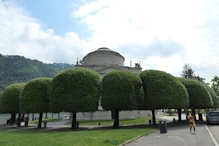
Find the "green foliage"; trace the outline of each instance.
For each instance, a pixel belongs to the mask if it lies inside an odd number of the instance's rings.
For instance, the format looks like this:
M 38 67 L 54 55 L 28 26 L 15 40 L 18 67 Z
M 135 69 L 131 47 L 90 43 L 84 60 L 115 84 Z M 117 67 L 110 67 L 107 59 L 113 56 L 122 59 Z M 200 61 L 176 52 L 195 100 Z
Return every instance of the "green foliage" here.
M 3 94 L 3 90 L 1 93 L 0 91 L 0 115 L 2 113 L 1 106 L 1 98 Z
M 21 56 L 15 56 L 13 55 L 9 56 L 5 56 L 0 54 L 0 92 L 8 86 L 14 83 L 28 82 L 29 81 L 32 79 L 42 77 L 49 77 L 49 78 L 53 77 L 62 70 L 67 68 L 71 68 L 75 66 L 73 65 L 56 63 L 52 64 L 45 64 L 39 61 L 35 60 L 28 59 Z
M 197 80 L 202 83 L 204 83 L 205 79 L 205 78 L 200 77 L 199 75 L 195 75 L 193 70 L 191 66 L 189 64 L 185 64 L 183 67 L 183 72 L 182 70 L 181 76 L 184 78 L 188 78 Z
M 219 96 L 219 77 L 217 76 L 213 76 L 215 77 L 211 80 L 212 84 L 211 88 L 215 91 L 216 95 Z
M 214 90 L 210 87 L 208 85 L 204 84 L 204 85 L 210 94 L 213 102 L 213 107 L 218 108 L 219 106 L 219 99 L 216 94 Z
M 23 90 L 25 85 L 27 84 L 25 83 L 15 83 L 17 84 L 13 84 L 7 87 L 2 94 L 0 104 L 1 109 L 2 113 L 19 113 L 20 96 Z
M 213 106 L 213 104 L 210 93 L 208 91 L 201 82 L 197 81 L 197 80 L 182 78 L 178 78 L 185 86 L 186 87 L 189 94 L 190 106 L 188 107 L 192 108 L 197 109 L 209 108 Z
M 21 112 L 26 113 L 45 113 L 50 111 L 50 103 L 49 99 L 50 93 L 50 88 L 52 79 L 48 78 L 37 78 L 28 82 L 24 88 L 23 92 L 21 96 L 20 103 L 20 108 Z
M 145 96 L 145 109 L 152 109 L 171 108 L 183 108 L 188 106 L 189 104 L 189 100 L 188 93 L 184 85 L 173 76 L 172 75 L 162 71 L 154 70 L 144 70 L 140 75 L 141 79 L 142 79 Z
M 135 89 L 141 90 L 140 89 L 140 84 L 141 80 L 135 75 L 129 72 L 120 70 L 118 71 L 113 71 L 105 75 L 102 80 L 102 93 L 101 104 L 105 110 L 115 110 L 119 111 L 124 110 L 132 110 L 137 108 L 137 105 Z
M 54 77 L 52 81 L 51 94 L 51 109 L 55 112 L 59 111 L 72 112 L 81 112 L 96 111 L 98 107 L 98 102 L 100 94 L 100 77 L 98 73 L 92 70 L 84 68 L 75 68 L 73 69 L 68 69 L 63 71 Z

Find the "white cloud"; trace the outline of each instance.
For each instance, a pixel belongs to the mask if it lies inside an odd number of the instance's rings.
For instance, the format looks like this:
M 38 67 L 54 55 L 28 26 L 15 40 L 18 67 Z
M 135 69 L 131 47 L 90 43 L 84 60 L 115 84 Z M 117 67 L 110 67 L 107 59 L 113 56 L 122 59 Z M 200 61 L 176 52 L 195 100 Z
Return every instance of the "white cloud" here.
M 13 1 L 0 1 L 0 44 L 0 53 L 4 55 L 20 55 L 29 58 L 33 59 L 37 59 L 41 61 L 50 63 L 55 62 L 59 62 L 75 64 L 77 57 L 81 57 L 84 55 L 82 51 L 86 43 L 85 41 L 79 38 L 78 34 L 73 32 L 69 32 L 63 37 L 58 35 L 51 29 L 44 30 L 37 19 L 33 18 L 29 16 L 27 11 L 26 11 L 21 7 Z
M 144 69 L 161 69 L 179 77 L 184 63 L 189 63 L 193 67 L 196 73 L 203 77 L 207 78 L 208 83 L 212 77 L 219 72 L 217 65 L 219 62 L 218 51 L 219 29 L 218 30 L 219 22 L 219 2 L 215 0 L 211 1 L 203 0 L 196 0 L 192 1 L 186 0 L 177 1 L 173 0 L 153 0 L 155 1 L 147 0 L 115 0 L 107 1 L 95 0 L 97 1 L 88 2 L 72 13 L 72 16 L 79 19 L 83 23 L 87 24 L 88 28 L 92 33 L 88 44 L 96 48 L 100 46 L 106 46 L 123 54 L 126 58 L 126 64 L 129 64 L 129 59 L 131 56 L 133 60 L 141 62 Z
M 170 73 L 176 76 L 179 76 L 184 63 L 189 63 L 198 75 L 207 78 L 208 83 L 214 75 L 218 75 L 219 69 L 217 65 L 219 62 L 218 51 L 219 33 L 219 2 L 216 0 L 209 1 L 205 0 L 196 0 L 192 1 L 186 0 L 179 1 L 173 0 L 153 0 L 112 0 L 108 1 L 100 0 L 89 2 L 84 1 L 82 4 L 75 3 L 73 8 L 77 7 L 72 13 L 73 18 L 87 25 L 90 36 L 86 36 L 87 40 L 83 40 L 80 35 L 73 32 L 67 32 L 64 37 L 57 35 L 53 29 L 44 29 L 40 21 L 31 17 L 27 11 L 18 4 L 13 1 L 0 1 L 0 53 L 4 55 L 21 55 L 28 58 L 37 59 L 46 62 L 54 62 L 75 63 L 77 57 L 81 58 L 88 53 L 95 50 L 100 47 L 108 47 L 113 50 L 117 51 L 126 57 L 126 65 L 130 65 L 130 57 L 133 63 L 141 61 L 142 69 L 159 69 Z

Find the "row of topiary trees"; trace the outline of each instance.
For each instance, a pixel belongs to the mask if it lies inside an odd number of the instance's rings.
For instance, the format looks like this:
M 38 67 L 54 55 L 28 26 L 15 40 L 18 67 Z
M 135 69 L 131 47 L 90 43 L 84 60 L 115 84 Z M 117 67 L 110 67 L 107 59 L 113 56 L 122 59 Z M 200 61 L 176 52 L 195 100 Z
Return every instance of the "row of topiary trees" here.
M 177 109 L 179 114 L 179 120 L 181 120 L 181 108 L 190 108 L 193 110 L 214 107 L 218 107 L 218 98 L 211 88 L 197 81 L 191 79 L 177 78 L 165 72 L 156 70 L 145 70 L 139 75 L 126 71 L 113 71 L 105 75 L 102 80 L 97 72 L 84 68 L 74 68 L 65 70 L 56 75 L 53 79 L 43 78 L 39 78 L 31 80 L 27 84 L 23 83 L 10 85 L 2 92 L 0 92 L 0 113 L 12 113 L 11 122 L 15 119 L 15 114 L 19 113 L 19 120 L 21 117 L 21 113 L 40 113 L 38 127 L 39 129 L 41 126 L 43 113 L 52 112 L 71 112 L 73 116 L 72 121 L 72 128 L 76 129 L 76 118 L 77 112 L 82 112 L 97 111 L 99 100 L 104 110 L 111 110 L 115 112 L 114 127 L 119 127 L 119 111 L 128 110 L 152 110 L 153 124 L 156 124 L 155 115 L 154 113 L 155 109 Z

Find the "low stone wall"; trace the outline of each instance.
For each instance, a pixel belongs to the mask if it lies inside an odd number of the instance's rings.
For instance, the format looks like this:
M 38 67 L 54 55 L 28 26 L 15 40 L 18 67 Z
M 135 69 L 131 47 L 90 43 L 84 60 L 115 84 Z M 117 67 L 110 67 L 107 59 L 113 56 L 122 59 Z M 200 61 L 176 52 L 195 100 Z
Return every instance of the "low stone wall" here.
M 98 111 L 94 112 L 83 112 L 77 113 L 77 120 L 110 120 L 112 118 L 111 115 L 111 111 Z M 120 111 L 119 114 L 119 118 L 122 119 L 129 119 L 145 117 L 151 117 L 151 111 L 145 110 L 135 110 L 131 111 Z M 70 119 L 72 116 L 71 114 L 71 116 Z

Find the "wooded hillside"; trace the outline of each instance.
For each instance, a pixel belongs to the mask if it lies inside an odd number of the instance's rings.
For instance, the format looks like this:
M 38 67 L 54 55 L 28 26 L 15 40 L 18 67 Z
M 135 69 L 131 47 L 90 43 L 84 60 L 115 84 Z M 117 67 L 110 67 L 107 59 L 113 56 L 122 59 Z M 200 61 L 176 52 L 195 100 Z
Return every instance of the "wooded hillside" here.
M 51 78 L 55 76 L 60 71 L 65 69 L 74 67 L 75 66 L 71 64 L 61 63 L 46 64 L 37 60 L 33 60 L 22 57 L 24 56 L 12 55 L 4 55 L 0 54 L 0 91 L 1 91 L 6 87 L 13 83 L 17 83 L 26 82 L 34 78 L 43 77 L 49 77 Z

